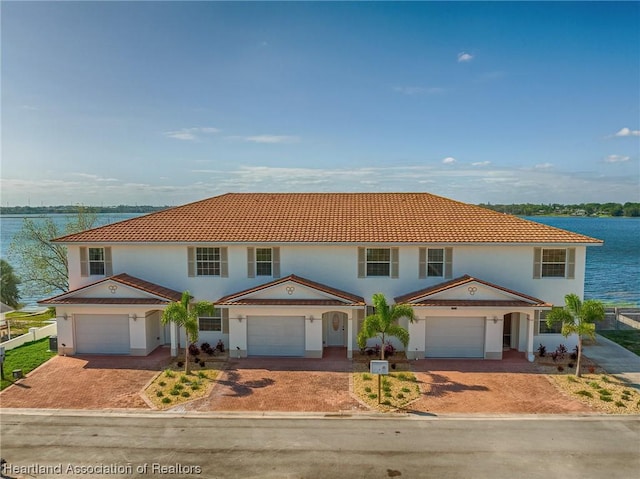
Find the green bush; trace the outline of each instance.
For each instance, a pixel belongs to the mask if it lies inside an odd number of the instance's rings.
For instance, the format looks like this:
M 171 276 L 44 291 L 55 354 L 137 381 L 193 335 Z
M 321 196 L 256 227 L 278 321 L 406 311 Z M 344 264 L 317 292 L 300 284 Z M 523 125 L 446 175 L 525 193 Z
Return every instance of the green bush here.
M 589 391 L 583 390 L 579 390 L 581 391 L 577 391 L 576 394 L 587 397 L 592 398 L 593 396 L 593 394 Z
M 384 392 L 384 396 L 389 398 L 393 396 L 390 390 Z
M 405 397 L 403 393 L 398 393 L 396 397 L 399 399 L 403 399 Z
M 156 394 L 157 397 L 163 397 L 164 395 L 162 391 L 157 391 Z
M 181 394 L 182 397 L 186 398 L 190 397 L 190 393 L 187 391 L 183 391 Z
M 378 397 L 377 394 L 373 393 L 370 393 L 368 396 L 369 399 L 376 399 Z
M 370 393 L 372 391 L 371 387 L 368 387 L 368 386 L 364 388 L 365 392 Z
M 171 399 L 168 397 L 163 397 L 161 401 L 164 405 L 165 404 L 171 403 Z
M 587 383 L 589 386 L 595 389 L 600 389 L 600 387 L 599 383 L 594 381 L 591 381 Z
M 599 389 L 597 392 L 602 396 L 610 396 L 612 395 L 611 391 L 610 391 L 606 389 Z
M 406 387 L 404 387 L 401 389 L 403 393 L 409 393 L 410 391 L 410 389 Z
M 184 389 L 184 386 L 183 385 L 178 383 L 174 385 L 174 389 L 179 391 Z
M 164 372 L 165 376 L 169 378 L 171 378 L 175 377 L 175 373 L 170 369 L 166 369 Z
M 617 406 L 622 408 L 626 408 L 626 405 L 620 401 L 616 401 L 615 404 Z
M 611 396 L 604 395 L 600 395 L 600 400 L 604 401 L 605 402 L 612 402 L 613 400 Z
M 164 381 L 159 381 L 158 384 L 161 388 L 162 387 L 166 386 L 166 382 Z
M 611 382 L 608 376 L 604 375 L 602 377 L 601 375 L 601 380 L 606 383 L 610 383 Z
M 180 391 L 174 388 L 170 391 L 169 392 L 170 395 L 177 396 L 180 394 Z
M 207 377 L 207 376 L 204 372 L 200 371 L 198 373 L 198 377 L 202 379 Z
M 196 383 L 192 383 L 194 384 L 191 384 L 191 390 L 194 391 L 198 390 L 200 389 L 200 385 Z
M 371 375 L 367 373 L 363 373 L 362 375 L 362 379 L 365 381 L 369 381 L 372 380 L 372 376 Z
M 189 382 L 189 378 L 187 378 L 187 376 L 183 374 L 183 375 L 180 376 L 180 383 L 187 383 Z
M 384 405 L 391 406 L 391 401 L 388 399 L 385 400 L 381 403 Z

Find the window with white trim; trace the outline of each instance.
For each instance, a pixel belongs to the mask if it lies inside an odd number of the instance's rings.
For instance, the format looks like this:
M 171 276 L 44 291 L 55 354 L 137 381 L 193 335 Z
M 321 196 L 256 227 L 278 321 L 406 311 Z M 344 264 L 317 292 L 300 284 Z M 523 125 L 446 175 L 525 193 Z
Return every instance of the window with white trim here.
M 575 248 L 534 248 L 534 278 L 564 278 L 573 279 L 575 276 Z
M 444 248 L 429 248 L 427 251 L 427 277 L 440 277 L 444 276 L 444 269 L 445 259 Z
M 105 275 L 105 259 L 104 248 L 88 248 L 89 274 L 92 275 Z
M 220 248 L 208 247 L 198 247 L 196 250 L 196 276 L 220 276 L 221 272 L 221 259 Z
M 214 316 L 202 317 L 198 317 L 199 327 L 199 331 L 222 332 L 222 318 L 220 310 L 214 310 Z
M 391 250 L 388 248 L 367 248 L 366 253 L 366 277 L 375 276 L 390 276 L 391 264 Z
M 272 276 L 272 248 L 256 248 L 255 252 L 256 258 L 256 276 Z
M 548 326 L 546 322 L 546 317 L 549 311 L 538 311 L 539 321 L 539 334 L 560 334 L 562 329 L 562 322 L 556 322 L 552 323 L 551 327 Z

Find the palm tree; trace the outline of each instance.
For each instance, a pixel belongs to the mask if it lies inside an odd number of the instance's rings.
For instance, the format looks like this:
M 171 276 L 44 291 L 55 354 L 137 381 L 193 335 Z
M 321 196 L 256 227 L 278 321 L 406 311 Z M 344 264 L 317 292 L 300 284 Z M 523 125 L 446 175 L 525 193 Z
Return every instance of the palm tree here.
M 212 303 L 205 301 L 200 301 L 191 305 L 191 297 L 188 291 L 183 291 L 181 301 L 170 303 L 163 312 L 161 320 L 163 324 L 175 323 L 178 328 L 184 327 L 186 334 L 185 363 L 185 374 L 190 374 L 189 357 L 189 345 L 198 340 L 198 317 L 203 316 L 211 316 L 214 312 L 214 307 Z
M 404 328 L 397 324 L 398 320 L 403 317 L 408 318 L 410 322 L 414 322 L 415 316 L 412 306 L 404 304 L 396 304 L 388 307 L 385 297 L 382 293 L 377 293 L 373 295 L 373 302 L 375 309 L 375 314 L 365 317 L 362 329 L 358 332 L 357 341 L 360 348 L 365 349 L 368 338 L 381 337 L 381 359 L 384 359 L 385 339 L 390 336 L 398 338 L 406 348 L 409 342 L 409 332 Z
M 565 296 L 565 306 L 562 308 L 558 307 L 551 310 L 546 317 L 547 326 L 551 327 L 553 323 L 562 323 L 561 333 L 565 338 L 572 334 L 578 334 L 578 344 L 576 374 L 577 378 L 581 376 L 580 365 L 582 350 L 582 335 L 587 336 L 591 339 L 595 339 L 595 322 L 603 320 L 605 316 L 605 310 L 603 305 L 600 301 L 594 300 L 589 300 L 582 302 L 576 294 L 569 294 Z

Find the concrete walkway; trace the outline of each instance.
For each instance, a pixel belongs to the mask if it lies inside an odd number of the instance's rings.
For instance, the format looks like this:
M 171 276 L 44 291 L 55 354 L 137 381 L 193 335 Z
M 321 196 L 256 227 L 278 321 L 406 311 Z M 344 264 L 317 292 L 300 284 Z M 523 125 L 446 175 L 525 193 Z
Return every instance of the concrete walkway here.
M 626 381 L 636 389 L 640 389 L 640 357 L 614 342 L 600 335 L 596 335 L 597 340 L 594 344 L 584 345 L 583 353 L 587 357 L 594 361 L 608 372 Z

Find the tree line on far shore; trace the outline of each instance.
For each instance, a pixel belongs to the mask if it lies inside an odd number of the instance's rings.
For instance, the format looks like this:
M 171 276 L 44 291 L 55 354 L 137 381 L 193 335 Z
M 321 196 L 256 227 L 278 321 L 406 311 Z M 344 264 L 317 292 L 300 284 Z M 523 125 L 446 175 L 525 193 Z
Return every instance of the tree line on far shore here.
M 581 216 L 640 217 L 640 203 L 629 202 L 623 203 L 586 203 L 566 205 L 562 204 L 500 204 L 480 203 L 478 206 L 504 213 L 526 216 L 545 216 L 556 215 Z M 28 215 L 69 214 L 77 214 L 79 205 L 61 205 L 59 206 L 0 206 L 0 215 Z M 81 207 L 87 212 L 96 214 L 109 213 L 149 213 L 169 208 L 169 206 L 131 205 L 121 205 L 117 206 L 88 206 Z
M 479 206 L 496 211 L 509 214 L 527 216 L 551 216 L 555 215 L 578 216 L 599 216 L 622 217 L 640 217 L 640 203 L 628 202 L 623 204 L 619 203 L 585 203 L 569 205 L 557 204 L 512 204 L 508 205 L 500 204 L 480 204 Z

